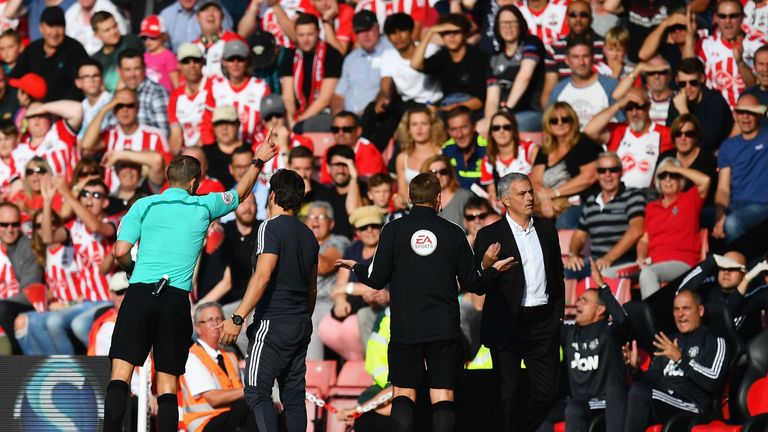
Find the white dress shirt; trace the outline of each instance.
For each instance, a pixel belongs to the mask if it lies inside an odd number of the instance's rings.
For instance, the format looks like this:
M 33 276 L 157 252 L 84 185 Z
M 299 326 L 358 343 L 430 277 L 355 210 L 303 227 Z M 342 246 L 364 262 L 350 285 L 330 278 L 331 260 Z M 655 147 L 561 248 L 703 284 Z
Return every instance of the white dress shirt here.
M 532 218 L 525 230 L 511 218 L 508 213 L 505 216 L 512 232 L 521 257 L 521 264 L 523 269 L 525 284 L 522 303 L 523 307 L 541 306 L 548 303 L 548 297 L 546 291 L 546 276 L 542 249 Z
M 187 382 L 187 386 L 190 392 L 193 396 L 197 396 L 207 391 L 214 390 L 218 390 L 218 381 L 206 367 L 202 361 L 196 355 L 190 354 L 185 365 L 185 372 L 184 377 Z M 223 353 L 219 350 L 215 350 L 199 338 L 198 343 L 211 358 L 216 362 L 218 355 Z

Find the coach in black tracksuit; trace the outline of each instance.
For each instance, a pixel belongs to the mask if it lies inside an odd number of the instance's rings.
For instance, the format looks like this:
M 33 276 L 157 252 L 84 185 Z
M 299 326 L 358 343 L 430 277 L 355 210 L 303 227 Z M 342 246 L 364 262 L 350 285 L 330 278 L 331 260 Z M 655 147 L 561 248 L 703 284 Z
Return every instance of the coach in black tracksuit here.
M 360 282 L 379 290 L 389 285 L 391 296 L 391 338 L 388 350 L 390 377 L 394 390 L 391 418 L 399 430 L 412 431 L 416 390 L 420 387 L 426 360 L 433 414 L 433 431 L 453 431 L 455 422 L 453 390 L 462 365 L 457 278 L 462 288 L 472 290 L 492 279 L 499 270 L 503 271 L 511 264 L 511 259 L 494 262 L 499 245 L 489 247 L 484 260 L 485 271 L 476 269 L 473 254 L 462 229 L 455 224 L 437 216 L 440 190 L 439 178 L 430 173 L 422 173 L 412 180 L 409 187 L 409 199 L 414 206 L 409 214 L 385 225 L 375 254 L 369 269 L 350 260 L 340 260 L 338 264 L 352 269 Z

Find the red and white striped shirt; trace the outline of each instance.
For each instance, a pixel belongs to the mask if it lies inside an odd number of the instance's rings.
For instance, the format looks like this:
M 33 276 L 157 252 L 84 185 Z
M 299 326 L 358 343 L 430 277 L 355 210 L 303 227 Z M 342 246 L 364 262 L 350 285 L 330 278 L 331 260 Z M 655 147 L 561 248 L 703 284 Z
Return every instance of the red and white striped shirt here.
M 531 157 L 532 150 L 538 147 L 533 142 L 520 140 L 518 149 L 517 156 L 506 161 L 497 156 L 495 164 L 493 165 L 489 162 L 487 155 L 483 157 L 481 167 L 481 179 L 480 181 L 482 185 L 489 185 L 494 184 L 494 174 L 493 176 L 494 166 L 498 177 L 500 178 L 511 172 L 519 172 L 525 174 L 531 173 L 533 161 Z
M 566 14 L 569 3 L 569 0 L 550 0 L 544 8 L 538 11 L 531 10 L 528 4 L 528 0 L 520 0 L 517 5 L 523 16 L 526 20 L 528 27 L 530 33 L 538 37 L 545 45 L 550 46 L 561 37 L 569 34 L 569 29 L 566 19 Z
M 31 138 L 27 133 L 23 136 L 21 141 L 15 151 L 15 155 L 17 167 L 24 167 L 31 158 L 35 156 L 39 156 L 46 160 L 51 167 L 54 175 L 70 177 L 72 169 L 79 159 L 76 150 L 76 133 L 70 129 L 64 120 L 59 119 L 53 125 L 46 134 L 41 142 L 34 149 L 31 145 Z
M 50 292 L 57 301 L 64 303 L 68 303 L 78 301 L 82 295 L 79 283 L 79 276 L 74 247 L 70 245 L 60 245 L 54 248 L 48 248 L 46 252 L 46 257 L 45 280 Z
M 4 246 L 0 246 L 0 299 L 6 299 L 18 294 L 20 287 L 11 263 L 10 259 Z
M 211 144 L 216 140 L 213 132 L 212 117 L 214 109 L 218 106 L 233 105 L 238 114 L 240 122 L 239 136 L 242 141 L 250 142 L 260 123 L 260 107 L 262 98 L 271 93 L 270 88 L 264 80 L 254 77 L 250 77 L 238 86 L 234 87 L 228 79 L 215 77 L 210 79 L 206 82 L 206 94 L 205 110 L 202 123 L 202 139 L 204 144 Z
M 7 162 L 0 157 L 0 193 L 5 194 L 9 189 L 11 181 L 22 174 L 18 170 L 18 166 L 15 159 L 14 154 L 18 152 L 15 149 L 11 154 Z
M 353 7 L 345 3 L 338 3 L 338 9 L 336 18 L 333 21 L 335 34 L 337 39 L 342 42 L 353 42 L 355 38 L 352 21 L 355 11 Z M 319 19 L 322 20 L 322 16 L 318 10 L 311 3 L 305 12 L 314 15 Z M 320 27 L 319 36 L 322 41 L 327 41 L 325 27 L 326 26 L 322 25 Z
M 396 13 L 405 13 L 412 16 L 415 22 L 423 22 L 426 20 L 429 7 L 429 3 L 425 0 L 360 0 L 355 8 L 355 13 L 364 10 L 369 10 L 375 13 L 380 27 L 383 28 L 385 21 L 387 17 Z
M 201 138 L 201 125 L 205 107 L 205 103 L 207 92 L 202 83 L 198 90 L 192 96 L 188 95 L 184 86 L 180 86 L 171 93 L 168 108 L 168 117 L 170 126 L 176 124 L 181 128 L 182 132 L 184 146 L 188 147 L 197 145 Z
M 622 161 L 623 169 L 622 182 L 629 188 L 646 188 L 653 185 L 653 174 L 660 154 L 675 147 L 671 142 L 669 128 L 653 123 L 647 131 L 641 134 L 636 133 L 629 128 L 627 123 L 609 124 L 610 136 L 607 150 L 616 153 Z
M 164 158 L 167 164 L 171 158 L 169 146 L 165 137 L 162 131 L 156 128 L 139 123 L 138 127 L 132 134 L 126 135 L 120 126 L 111 127 L 103 132 L 101 138 L 105 145 L 106 151 L 110 152 L 117 151 L 127 150 L 139 152 L 144 151 L 154 151 L 160 153 Z M 105 182 L 112 192 L 119 187 L 119 181 L 116 171 L 110 167 L 105 170 Z
M 705 66 L 707 86 L 714 90 L 720 91 L 732 109 L 735 107 L 738 98 L 745 88 L 745 84 L 740 73 L 735 59 L 733 55 L 733 44 L 723 39 L 721 34 L 718 32 L 713 35 L 700 40 L 696 47 L 696 53 Z M 741 42 L 743 48 L 742 59 L 751 69 L 753 65 L 754 54 L 760 47 L 768 43 L 760 34 L 754 33 L 745 36 Z
M 276 15 L 272 7 L 266 5 L 266 2 L 262 2 L 262 7 L 258 14 L 262 17 L 262 29 L 274 35 L 276 44 L 288 48 L 292 48 L 294 44 L 281 28 Z M 280 0 L 280 5 L 289 19 L 294 20 L 300 14 L 312 8 L 310 0 Z
M 100 234 L 90 232 L 79 218 L 67 224 L 75 251 L 75 256 L 83 299 L 87 301 L 106 301 L 110 300 L 107 276 L 100 272 L 100 267 L 103 261 L 111 251 L 114 241 L 106 238 Z M 109 222 L 105 217 L 104 221 Z
M 223 31 L 215 41 L 207 40 L 205 44 L 201 37 L 192 42 L 197 45 L 204 54 L 206 61 L 202 71 L 204 77 L 223 76 L 221 68 L 221 62 L 223 54 L 224 46 L 228 41 L 238 39 L 247 43 L 242 37 L 230 31 Z
M 747 26 L 750 32 L 758 32 L 764 36 L 768 35 L 768 1 L 759 6 L 757 6 L 755 1 L 749 0 L 744 3 L 744 19 L 743 24 Z

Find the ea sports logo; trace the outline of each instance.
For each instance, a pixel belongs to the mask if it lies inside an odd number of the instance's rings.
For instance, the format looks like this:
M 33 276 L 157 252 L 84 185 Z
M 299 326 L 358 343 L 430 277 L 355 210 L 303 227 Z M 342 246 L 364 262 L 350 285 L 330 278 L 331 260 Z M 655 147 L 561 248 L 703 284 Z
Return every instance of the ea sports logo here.
M 430 230 L 419 230 L 412 235 L 410 242 L 412 250 L 418 255 L 423 256 L 427 256 L 431 254 L 436 250 L 437 244 L 437 238 Z

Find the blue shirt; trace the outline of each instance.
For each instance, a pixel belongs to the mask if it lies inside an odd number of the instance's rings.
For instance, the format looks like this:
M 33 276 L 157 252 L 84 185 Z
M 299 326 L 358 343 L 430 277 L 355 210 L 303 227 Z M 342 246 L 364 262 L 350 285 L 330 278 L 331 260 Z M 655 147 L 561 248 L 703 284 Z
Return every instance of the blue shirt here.
M 467 162 L 465 162 L 464 154 L 456 143 L 453 137 L 443 144 L 442 150 L 442 154 L 450 158 L 458 180 L 461 187 L 469 190 L 473 184 L 480 184 L 482 159 L 486 154 L 486 149 L 487 139 L 475 133 L 476 146 L 473 153 Z
M 727 167 L 731 169 L 730 178 L 731 201 L 744 202 L 768 203 L 768 159 L 768 128 L 762 127 L 755 139 L 747 140 L 742 135 L 738 135 L 724 141 L 718 153 L 718 168 L 722 169 Z
M 216 193 L 200 196 L 191 196 L 186 190 L 178 188 L 170 188 L 159 195 L 154 195 L 139 199 L 122 219 L 116 240 L 135 244 L 138 240 L 139 244 L 135 267 L 130 279 L 130 283 L 155 283 L 165 274 L 169 275 L 169 284 L 176 288 L 190 291 L 192 286 L 192 276 L 209 226 L 212 221 L 236 209 L 239 203 L 239 196 L 233 192 Z
M 181 45 L 186 42 L 192 42 L 201 35 L 201 31 L 197 17 L 198 6 L 197 5 L 192 9 L 184 9 L 178 1 L 164 8 L 159 15 L 163 20 L 167 30 L 171 50 L 172 49 L 175 53 Z M 232 18 L 226 8 L 222 8 L 224 16 L 222 23 L 223 30 L 231 30 L 233 23 Z
M 386 37 L 382 36 L 372 52 L 368 52 L 360 48 L 355 49 L 348 54 L 343 63 L 342 74 L 335 92 L 344 96 L 345 100 L 344 109 L 356 113 L 362 113 L 366 106 L 375 99 L 380 87 L 382 55 L 385 49 L 393 48 Z

